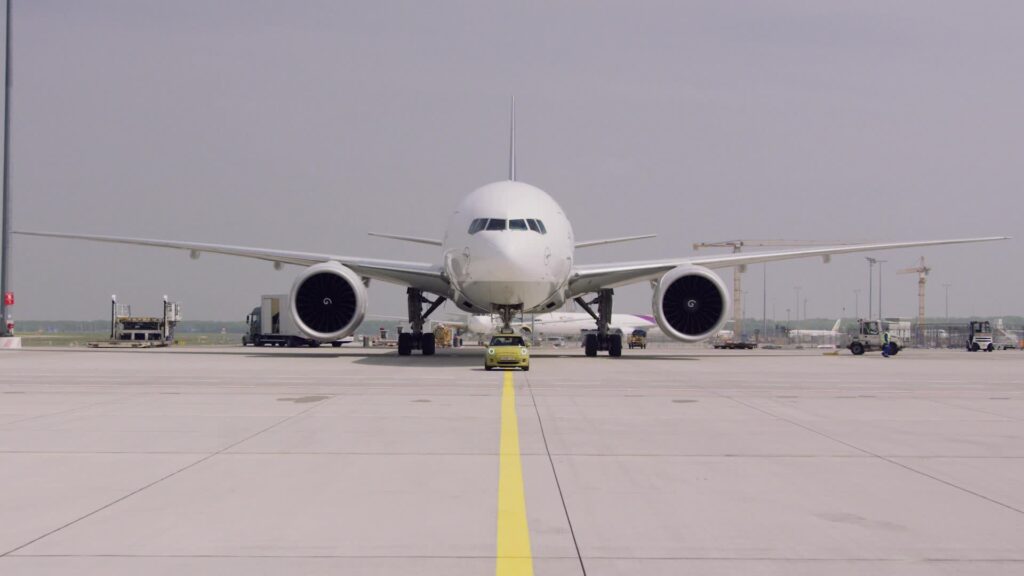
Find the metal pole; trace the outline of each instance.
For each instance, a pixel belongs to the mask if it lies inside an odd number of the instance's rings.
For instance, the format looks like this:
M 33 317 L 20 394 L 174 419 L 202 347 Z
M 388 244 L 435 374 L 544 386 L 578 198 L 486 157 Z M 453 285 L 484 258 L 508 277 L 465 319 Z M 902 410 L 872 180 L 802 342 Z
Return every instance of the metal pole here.
M 949 325 L 949 289 L 952 284 L 944 283 L 943 286 L 945 289 L 945 314 L 946 324 Z
M 767 263 L 763 263 L 763 305 L 762 309 L 763 315 L 762 338 L 763 337 L 767 338 L 767 314 L 766 281 L 766 269 Z
M 110 335 L 110 339 L 113 340 L 115 335 L 115 329 L 116 307 L 116 295 L 111 295 L 111 318 Z
M 878 260 L 877 263 L 879 267 L 879 278 L 878 282 L 879 288 L 878 302 L 879 306 L 879 320 L 883 319 L 882 300 L 882 264 L 888 261 Z
M 855 297 L 855 314 L 859 319 L 859 297 L 860 289 L 854 289 Z
M 794 286 L 795 296 L 795 304 L 794 313 L 796 317 L 796 321 L 799 322 L 800 318 L 800 294 L 801 286 Z
M 6 303 L 6 295 L 10 291 L 11 283 L 10 255 L 11 235 L 11 207 L 9 181 L 10 126 L 12 74 L 11 65 L 11 28 L 12 0 L 8 0 L 6 7 L 5 97 L 4 102 L 4 140 L 2 205 L 3 210 L 0 237 L 2 244 L 0 250 L 0 316 L 3 320 L 0 330 L 0 336 L 10 336 L 14 333 L 8 328 L 12 323 L 11 313 Z
M 867 257 L 866 259 L 869 264 L 869 309 L 868 320 L 874 319 L 873 312 L 873 268 L 875 261 L 873 258 Z

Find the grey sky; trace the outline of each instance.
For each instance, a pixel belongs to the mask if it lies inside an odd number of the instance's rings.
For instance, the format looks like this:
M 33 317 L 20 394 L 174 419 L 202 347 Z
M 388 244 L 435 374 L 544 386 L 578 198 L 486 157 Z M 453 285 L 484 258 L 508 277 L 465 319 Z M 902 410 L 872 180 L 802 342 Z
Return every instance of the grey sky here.
M 439 259 L 437 249 L 365 237 L 367 230 L 439 237 L 455 202 L 470 189 L 506 176 L 508 96 L 517 96 L 519 177 L 550 192 L 568 212 L 579 239 L 656 232 L 658 239 L 579 252 L 580 263 L 690 254 L 692 242 L 736 238 L 903 240 L 1019 233 L 1024 142 L 1024 38 L 1020 34 L 1024 5 L 1018 2 L 690 2 L 554 3 L 263 1 L 15 1 L 12 174 L 15 228 L 194 240 L 425 261 Z M 240 319 L 262 293 L 286 292 L 298 269 L 211 255 L 194 262 L 183 252 L 20 237 L 15 242 L 15 319 L 95 319 L 105 316 L 109 294 L 155 313 L 162 293 L 182 301 L 190 319 Z M 885 253 L 885 315 L 916 315 L 916 277 L 893 274 L 925 254 L 931 266 L 929 314 L 943 314 L 943 283 L 950 282 L 950 314 L 1022 314 L 1021 241 Z M 861 288 L 860 311 L 867 309 L 867 266 L 862 256 L 770 265 L 768 306 L 783 321 L 799 284 L 811 316 L 854 315 L 853 289 Z M 373 284 L 370 313 L 404 312 L 402 289 Z M 617 291 L 616 312 L 649 312 L 650 288 L 642 285 Z M 761 266 L 747 274 L 748 313 L 761 316 Z

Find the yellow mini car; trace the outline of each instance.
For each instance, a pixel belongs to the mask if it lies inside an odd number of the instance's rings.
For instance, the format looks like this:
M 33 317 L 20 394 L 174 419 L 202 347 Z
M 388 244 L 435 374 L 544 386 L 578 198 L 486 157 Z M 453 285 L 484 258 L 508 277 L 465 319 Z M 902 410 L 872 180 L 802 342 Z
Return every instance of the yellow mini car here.
M 497 367 L 520 368 L 524 371 L 528 371 L 530 362 L 529 351 L 523 338 L 517 335 L 504 334 L 493 336 L 486 351 L 484 366 L 486 370 L 492 370 Z

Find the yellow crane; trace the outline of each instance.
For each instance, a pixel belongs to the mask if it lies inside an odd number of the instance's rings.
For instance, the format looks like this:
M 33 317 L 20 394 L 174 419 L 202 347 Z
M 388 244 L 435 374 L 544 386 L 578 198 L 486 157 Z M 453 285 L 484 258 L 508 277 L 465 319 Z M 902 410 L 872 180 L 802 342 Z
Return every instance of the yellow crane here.
M 693 250 L 696 251 L 702 248 L 731 248 L 733 253 L 740 253 L 744 247 L 797 247 L 830 246 L 850 244 L 850 242 L 833 242 L 805 240 L 757 239 L 738 239 L 714 242 L 702 242 L 693 244 Z M 746 272 L 746 265 L 736 266 L 733 277 L 733 311 L 734 333 L 737 338 L 742 338 L 743 330 L 743 303 L 741 283 L 741 274 Z
M 919 346 L 923 343 L 925 320 L 925 297 L 927 276 L 932 269 L 925 264 L 925 259 L 922 255 L 917 266 L 907 268 L 897 271 L 897 274 L 918 274 L 918 293 L 919 303 L 917 327 L 915 333 L 915 344 Z

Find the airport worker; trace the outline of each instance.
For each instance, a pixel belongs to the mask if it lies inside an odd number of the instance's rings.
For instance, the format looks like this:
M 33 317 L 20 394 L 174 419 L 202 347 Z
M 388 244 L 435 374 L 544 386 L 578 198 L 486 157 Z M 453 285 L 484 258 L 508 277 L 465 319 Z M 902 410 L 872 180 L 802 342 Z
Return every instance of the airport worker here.
M 891 343 L 890 336 L 889 332 L 887 330 L 882 332 L 882 356 L 888 358 L 890 355 L 890 347 Z

